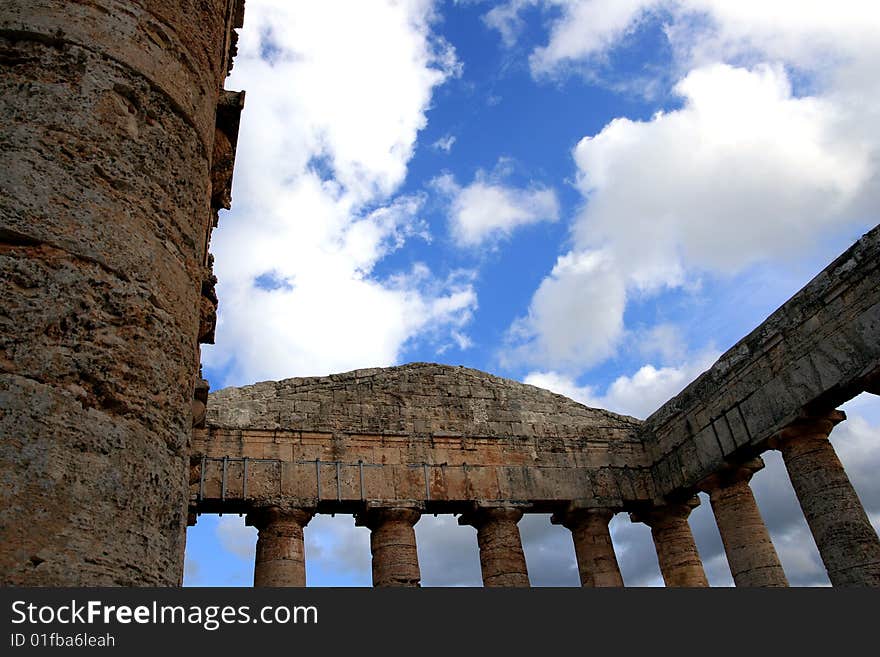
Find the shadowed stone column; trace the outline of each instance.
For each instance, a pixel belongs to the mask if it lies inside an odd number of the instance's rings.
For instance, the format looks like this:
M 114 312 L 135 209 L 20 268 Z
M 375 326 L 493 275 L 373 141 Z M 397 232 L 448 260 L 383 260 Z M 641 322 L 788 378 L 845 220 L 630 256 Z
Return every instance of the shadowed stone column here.
M 825 566 L 832 584 L 836 586 L 880 586 L 880 541 L 865 512 L 828 437 L 834 426 L 846 417 L 842 411 L 834 411 L 825 416 L 801 419 L 786 428 L 770 441 L 770 446 L 781 452 L 792 484 Z
M 554 514 L 551 519 L 552 524 L 560 524 L 571 530 L 580 575 L 581 585 L 585 587 L 620 587 L 624 585 L 614 550 L 608 526 L 614 512 L 608 509 L 572 509 L 565 512 Z
M 523 516 L 522 510 L 510 507 L 480 507 L 473 511 L 462 515 L 458 521 L 460 525 L 470 525 L 476 527 L 483 583 L 485 587 L 526 587 L 530 586 L 521 539 L 517 523 Z
M 371 531 L 372 577 L 374 587 L 420 587 L 420 575 L 414 526 L 420 518 L 421 512 L 414 508 L 371 508 L 357 516 L 356 525 L 368 527 Z
M 314 515 L 313 510 L 299 509 L 281 509 L 277 506 L 253 511 L 246 517 L 246 524 L 256 527 L 259 531 L 255 558 L 254 587 L 305 587 L 306 581 L 303 530 Z
M 764 467 L 763 459 L 757 458 L 739 466 L 731 467 L 717 473 L 701 483 L 701 488 L 709 494 L 711 504 L 725 549 L 728 562 L 736 587 L 788 587 L 788 582 L 748 482 L 753 474 Z
M 668 505 L 644 512 L 631 514 L 631 521 L 642 522 L 651 527 L 652 535 L 657 553 L 659 566 L 667 587 L 708 587 L 708 583 L 692 532 L 687 519 L 693 509 L 701 503 L 696 496 L 686 502 Z

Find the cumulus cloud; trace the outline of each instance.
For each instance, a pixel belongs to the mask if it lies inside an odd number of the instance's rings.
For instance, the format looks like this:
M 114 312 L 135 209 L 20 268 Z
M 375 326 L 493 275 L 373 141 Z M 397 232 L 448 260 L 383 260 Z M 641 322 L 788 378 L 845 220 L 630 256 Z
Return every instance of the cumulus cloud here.
M 508 334 L 508 343 L 501 355 L 503 364 L 519 363 L 560 369 L 565 372 L 577 371 L 601 361 L 613 353 L 623 334 L 623 313 L 627 296 L 624 281 L 613 258 L 605 250 L 570 252 L 559 257 L 550 275 L 544 279 L 532 298 L 527 315 L 516 320 Z
M 432 186 L 447 198 L 449 205 L 449 221 L 451 234 L 459 246 L 472 247 L 507 237 L 517 228 L 544 221 L 555 222 L 559 216 L 559 204 L 555 191 L 540 185 L 533 185 L 525 189 L 508 186 L 503 181 L 504 174 L 497 171 L 491 174 L 479 170 L 473 182 L 465 186 L 459 185 L 451 174 L 444 174 L 432 180 Z M 502 160 L 498 169 L 503 171 L 504 165 Z
M 880 81 L 869 73 L 880 54 L 880 12 L 872 4 L 852 0 L 843 7 L 822 2 L 723 2 L 719 0 L 514 0 L 490 10 L 485 19 L 515 41 L 523 10 L 535 6 L 552 10 L 548 42 L 530 55 L 533 73 L 563 73 L 571 63 L 593 68 L 644 24 L 662 22 L 681 76 L 670 91 L 680 105 L 644 120 L 615 118 L 596 134 L 584 137 L 573 150 L 577 185 L 585 204 L 573 223 L 571 251 L 562 258 L 601 251 L 606 264 L 600 276 L 622 302 L 593 304 L 594 315 L 579 333 L 565 329 L 565 323 L 537 321 L 536 307 L 553 299 L 553 308 L 584 307 L 579 285 L 564 289 L 557 266 L 535 291 L 524 331 L 522 317 L 511 326 L 506 362 L 514 362 L 524 343 L 541 345 L 531 364 L 545 370 L 558 368 L 552 357 L 540 364 L 539 355 L 590 353 L 577 363 L 586 368 L 615 353 L 628 300 L 692 284 L 704 275 L 727 276 L 760 262 L 794 259 L 843 227 L 863 228 L 870 220 L 870 210 L 880 199 Z
M 820 0 L 777 0 L 771 3 L 754 0 L 731 2 L 727 0 L 509 0 L 492 8 L 484 17 L 486 24 L 498 31 L 506 45 L 511 46 L 518 40 L 524 24 L 521 13 L 538 6 L 550 15 L 547 43 L 534 49 L 528 61 L 535 76 L 560 73 L 579 63 L 597 67 L 608 51 L 618 47 L 647 21 L 662 22 L 667 38 L 684 65 L 709 60 L 762 57 L 785 61 L 802 68 L 814 68 L 840 64 L 840 59 L 859 59 L 878 51 L 877 33 L 880 28 L 880 13 L 872 0 L 844 0 L 833 4 Z
M 442 339 L 451 330 L 461 335 L 477 300 L 472 284 L 456 273 L 433 273 L 421 264 L 412 270 L 376 276 L 375 266 L 410 240 L 430 239 L 421 216 L 423 196 L 393 196 L 403 181 L 435 87 L 461 71 L 452 47 L 432 35 L 433 3 L 426 0 L 367 3 L 336 0 L 321 3 L 256 0 L 250 4 L 230 87 L 246 88 L 249 100 L 242 120 L 232 212 L 223 216 L 213 239 L 220 307 L 215 347 L 203 350 L 206 365 L 228 373 L 224 384 L 239 384 L 258 379 L 317 374 L 396 362 L 406 344 L 421 337 Z
M 592 385 L 578 386 L 574 378 L 554 371 L 529 373 L 524 379 L 525 383 L 547 389 L 589 406 L 600 408 L 642 419 L 647 417 L 679 392 L 717 360 L 719 353 L 708 351 L 687 362 L 674 366 L 657 367 L 651 364 L 644 365 L 631 376 L 623 375 L 615 379 L 602 394 Z
M 859 217 L 851 212 L 872 173 L 870 154 L 864 143 L 841 139 L 841 113 L 830 101 L 815 97 L 794 97 L 788 76 L 780 67 L 762 66 L 749 70 L 718 64 L 690 72 L 674 89 L 685 100 L 682 109 L 656 115 L 646 123 L 618 118 L 593 137 L 584 138 L 574 150 L 579 189 L 589 201 L 574 229 L 576 242 L 584 245 L 611 244 L 619 261 L 631 263 L 627 274 L 640 287 L 680 284 L 684 268 L 696 268 L 731 272 L 768 257 L 800 252 L 825 230 Z M 633 181 L 638 181 L 639 194 L 632 194 Z

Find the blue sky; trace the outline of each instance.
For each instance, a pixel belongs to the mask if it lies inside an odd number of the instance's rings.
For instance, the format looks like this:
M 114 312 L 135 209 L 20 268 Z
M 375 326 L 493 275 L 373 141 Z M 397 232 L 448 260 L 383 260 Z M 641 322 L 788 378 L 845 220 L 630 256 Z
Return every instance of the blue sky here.
M 204 348 L 203 359 L 211 388 L 415 361 L 461 364 L 552 389 L 587 404 L 644 418 L 702 371 L 875 223 L 880 190 L 880 85 L 875 74 L 880 55 L 880 9 L 868 1 L 688 0 L 326 1 L 249 0 L 230 88 L 247 90 L 230 213 L 224 213 L 213 238 L 220 308 L 216 345 Z M 187 585 L 249 585 L 255 534 L 237 518 L 204 516 L 188 533 Z M 824 575 L 778 458 L 770 454 L 753 484 L 792 582 L 822 583 Z M 310 585 L 369 584 L 368 535 L 345 518 L 315 518 L 306 530 Z M 425 518 L 417 525 L 425 584 L 472 584 L 480 580 L 473 531 L 442 518 Z M 880 491 L 871 483 L 869 443 L 879 435 L 880 411 L 873 399 L 859 398 L 834 439 L 875 524 L 880 516 Z M 577 583 L 569 535 L 536 515 L 521 524 L 533 582 L 548 584 Z M 627 583 L 649 585 L 659 581 L 647 531 L 618 515 L 611 525 Z M 730 583 L 707 502 L 695 512 L 692 523 L 714 584 Z

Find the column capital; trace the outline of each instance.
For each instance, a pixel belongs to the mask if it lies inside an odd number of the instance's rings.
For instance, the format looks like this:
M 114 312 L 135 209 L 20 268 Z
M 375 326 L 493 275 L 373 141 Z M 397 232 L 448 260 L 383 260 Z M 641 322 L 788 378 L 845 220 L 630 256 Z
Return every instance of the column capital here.
M 704 479 L 698 484 L 698 488 L 702 491 L 710 494 L 715 490 L 727 488 L 733 485 L 744 482 L 748 483 L 755 473 L 766 467 L 763 458 L 756 457 L 747 461 L 740 463 L 727 463 L 719 470 Z
M 662 506 L 630 513 L 630 518 L 632 522 L 645 524 L 652 528 L 682 521 L 686 521 L 692 510 L 700 505 L 700 500 L 696 495 L 684 501 L 668 503 Z
M 463 526 L 468 525 L 478 528 L 490 521 L 504 521 L 516 524 L 522 517 L 524 512 L 521 507 L 500 505 L 502 506 L 493 506 L 475 505 L 473 509 L 462 514 L 458 519 L 458 524 Z
M 780 449 L 783 444 L 796 440 L 807 439 L 827 439 L 835 425 L 846 419 L 846 413 L 840 410 L 833 410 L 825 414 L 798 418 L 769 439 L 768 446 L 772 449 Z
M 386 523 L 393 522 L 402 522 L 412 527 L 421 519 L 422 509 L 415 507 L 368 507 L 355 515 L 356 526 L 363 526 L 372 530 Z
M 566 509 L 555 513 L 551 517 L 551 524 L 563 526 L 570 530 L 572 530 L 582 525 L 597 522 L 608 524 L 615 514 L 615 510 L 605 507 L 586 507 L 570 504 Z
M 272 525 L 279 523 L 296 523 L 301 528 L 305 528 L 315 514 L 314 508 L 305 508 L 299 507 L 287 508 L 274 505 L 270 506 L 256 507 L 247 513 L 245 523 L 248 526 L 253 526 L 260 530 Z

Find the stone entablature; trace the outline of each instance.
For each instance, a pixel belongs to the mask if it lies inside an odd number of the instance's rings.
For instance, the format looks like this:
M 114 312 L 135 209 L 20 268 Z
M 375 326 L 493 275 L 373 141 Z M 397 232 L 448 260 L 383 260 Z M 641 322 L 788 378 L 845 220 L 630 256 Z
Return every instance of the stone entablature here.
M 204 476 L 190 489 L 198 510 L 213 509 L 220 503 L 246 499 L 250 502 L 297 498 L 329 510 L 352 510 L 365 501 L 390 500 L 428 504 L 434 511 L 453 512 L 470 507 L 474 500 L 516 502 L 534 510 L 559 511 L 561 500 L 582 500 L 585 505 L 620 508 L 648 504 L 657 496 L 650 473 L 650 458 L 635 435 L 640 421 L 582 405 L 548 391 L 462 367 L 417 363 L 395 368 L 364 370 L 321 378 L 294 379 L 221 390 L 211 396 L 206 429 L 194 432 L 193 465 L 200 468 L 204 455 Z M 245 457 L 248 471 L 247 491 L 244 485 Z
M 742 462 L 767 449 L 767 441 L 799 418 L 826 413 L 864 391 L 871 391 L 880 374 L 880 225 L 871 230 L 761 324 L 719 358 L 712 367 L 654 413 L 643 424 L 640 435 L 653 455 L 655 481 L 664 495 L 690 495 L 698 489 L 700 482 L 730 461 Z

